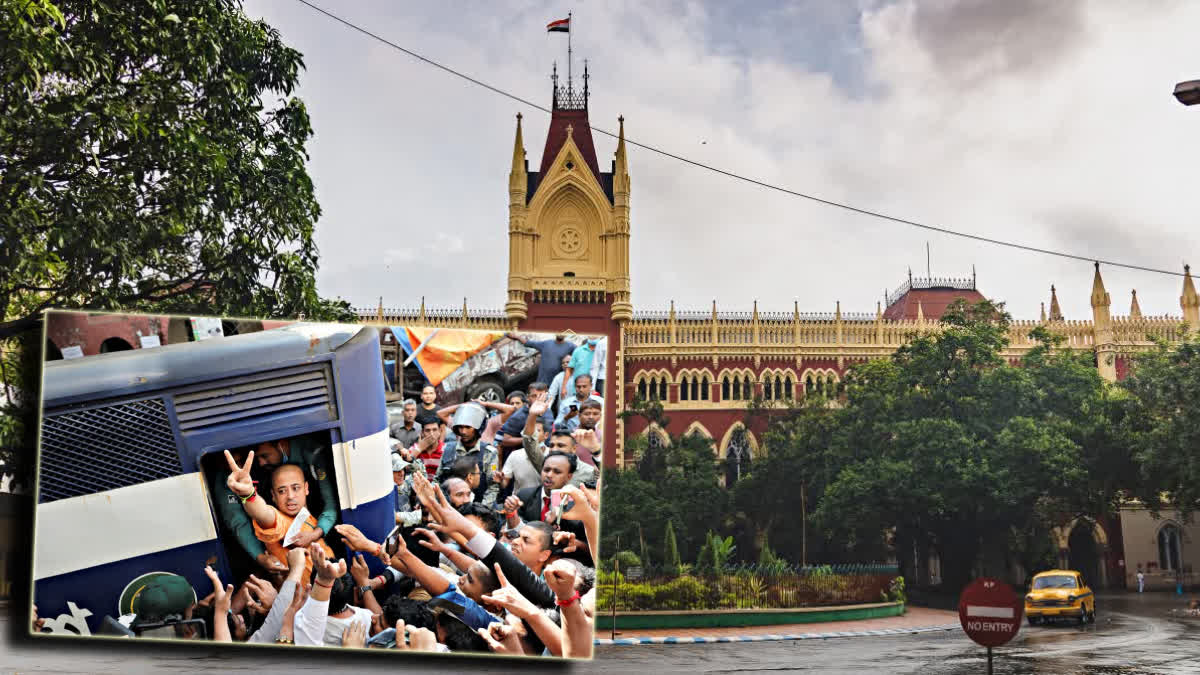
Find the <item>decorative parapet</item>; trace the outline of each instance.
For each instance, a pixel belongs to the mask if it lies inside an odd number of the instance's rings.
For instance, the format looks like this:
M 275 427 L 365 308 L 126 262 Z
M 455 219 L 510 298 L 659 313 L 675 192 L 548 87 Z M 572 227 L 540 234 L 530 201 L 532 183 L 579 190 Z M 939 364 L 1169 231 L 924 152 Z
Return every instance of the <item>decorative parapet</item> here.
M 361 323 L 368 324 L 403 325 L 419 325 L 423 326 L 488 330 L 510 330 L 515 327 L 503 310 L 459 308 L 427 308 L 422 306 L 418 308 L 355 308 Z
M 969 279 L 963 278 L 919 278 L 911 277 L 906 281 L 895 291 L 888 294 L 885 299 L 889 307 L 902 297 L 907 292 L 914 289 L 935 289 L 976 290 L 976 282 L 974 278 Z
M 885 320 L 876 315 L 864 313 L 834 313 L 642 311 L 626 324 L 624 344 L 628 358 L 654 358 L 658 357 L 703 358 L 737 356 L 797 357 L 804 356 L 867 358 L 885 356 L 909 341 L 914 334 L 941 330 L 937 322 L 917 320 Z M 1177 341 L 1182 337 L 1180 317 L 1113 317 L 1113 348 L 1120 353 L 1132 353 L 1152 347 L 1154 339 Z M 1064 348 L 1090 350 L 1097 348 L 1095 327 L 1092 321 L 1082 320 L 1039 321 L 1035 320 L 1016 320 L 1010 325 L 1007 357 L 1018 357 L 1036 345 L 1028 335 L 1035 327 L 1044 325 L 1051 333 L 1064 337 Z M 913 287 L 925 282 L 972 284 L 971 280 L 936 280 L 914 280 Z

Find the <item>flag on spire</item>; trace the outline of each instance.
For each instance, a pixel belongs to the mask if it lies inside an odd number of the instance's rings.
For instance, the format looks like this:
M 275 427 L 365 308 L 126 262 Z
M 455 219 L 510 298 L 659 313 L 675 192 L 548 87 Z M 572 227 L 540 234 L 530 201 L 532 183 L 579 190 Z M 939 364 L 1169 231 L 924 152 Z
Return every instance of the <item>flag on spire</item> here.
M 547 32 L 570 32 L 570 18 L 553 21 L 547 25 Z

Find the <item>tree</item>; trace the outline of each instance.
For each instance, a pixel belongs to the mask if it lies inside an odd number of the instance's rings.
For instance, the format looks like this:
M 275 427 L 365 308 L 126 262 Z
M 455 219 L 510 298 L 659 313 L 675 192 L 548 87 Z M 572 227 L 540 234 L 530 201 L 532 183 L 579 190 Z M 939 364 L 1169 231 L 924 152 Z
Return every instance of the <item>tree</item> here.
M 0 354 L 4 367 L 0 448 L 33 447 L 26 422 L 38 393 L 18 374 L 35 368 L 40 349 L 40 311 L 46 308 L 120 309 L 166 313 L 357 320 L 347 302 L 320 299 L 315 282 L 318 254 L 312 234 L 320 212 L 306 167 L 305 143 L 313 135 L 305 105 L 292 95 L 304 62 L 268 24 L 249 20 L 233 0 L 106 2 L 98 0 L 0 0 L 0 313 Z
M 663 563 L 669 570 L 676 571 L 680 569 L 682 561 L 679 554 L 678 549 L 675 531 L 672 522 L 668 519 L 664 536 L 665 544 L 664 550 Z
M 634 467 L 605 470 L 605 507 L 602 512 L 602 550 L 615 550 L 617 536 L 624 542 L 636 541 L 639 523 L 650 551 L 664 551 L 667 522 L 671 522 L 677 541 L 677 549 L 681 558 L 691 560 L 706 540 L 708 530 L 723 526 L 729 494 L 718 485 L 717 463 L 711 439 L 695 433 L 669 436 L 669 442 L 653 448 L 644 435 L 626 438 L 626 453 L 638 458 Z M 671 421 L 663 415 L 660 402 L 635 399 L 621 415 L 626 420 L 636 418 L 665 430 Z
M 878 538 L 880 532 L 891 531 L 898 558 L 911 577 L 911 551 L 938 551 L 947 587 L 958 589 L 969 579 L 980 554 L 1002 550 L 1015 530 L 1029 530 L 1039 520 L 1038 506 L 1047 496 L 1064 504 L 1086 504 L 1092 487 L 1084 459 L 1084 445 L 1104 425 L 1099 421 L 1102 381 L 1093 372 L 1087 377 L 1071 357 L 1053 355 L 1053 344 L 1036 351 L 1021 368 L 1008 365 L 999 355 L 1007 344 L 1008 318 L 1001 307 L 986 301 L 970 306 L 959 301 L 944 313 L 940 332 L 915 336 L 889 359 L 858 365 L 846 376 L 846 406 L 838 411 L 828 453 L 833 472 L 813 518 L 828 531 L 845 537 L 850 544 Z
M 1200 508 L 1200 365 L 1200 335 L 1192 334 L 1176 345 L 1159 344 L 1154 351 L 1139 355 L 1133 362 L 1130 376 L 1122 382 L 1122 390 L 1129 393 L 1122 429 L 1133 447 L 1142 480 L 1134 494 L 1155 513 L 1169 506 L 1189 515 Z
M 233 0 L 106 2 L 98 0 L 3 0 L 4 25 L 0 47 L 0 339 L 34 327 L 42 308 L 64 307 L 279 317 L 304 314 L 312 318 L 354 320 L 347 303 L 322 301 L 314 290 L 318 253 L 312 237 L 319 210 L 307 172 L 305 144 L 312 132 L 305 105 L 292 95 L 303 61 L 268 24 L 249 20 Z

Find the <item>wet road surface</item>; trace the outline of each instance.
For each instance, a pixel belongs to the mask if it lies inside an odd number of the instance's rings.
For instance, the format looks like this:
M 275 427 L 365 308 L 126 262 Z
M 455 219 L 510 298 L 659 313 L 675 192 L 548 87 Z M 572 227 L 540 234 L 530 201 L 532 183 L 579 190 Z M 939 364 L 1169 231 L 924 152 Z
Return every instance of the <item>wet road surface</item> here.
M 178 645 L 151 647 L 145 644 L 12 640 L 9 616 L 0 614 L 0 671 L 29 673 L 224 672 L 246 673 L 393 672 L 399 669 L 420 672 L 520 673 L 552 672 L 601 673 L 740 673 L 759 672 L 976 674 L 986 672 L 985 650 L 973 644 L 960 632 L 800 641 L 687 645 L 647 645 L 597 648 L 597 662 L 569 664 L 525 660 L 508 662 L 471 659 L 407 658 L 385 653 L 370 653 L 354 659 L 334 650 L 288 654 L 275 650 Z M 1184 604 L 1179 599 L 1159 594 L 1141 596 L 1123 594 L 1099 597 L 1096 624 L 1082 627 L 1068 624 L 1032 627 L 1025 624 L 1015 640 L 994 651 L 995 674 L 1168 675 L 1200 672 L 1200 619 L 1173 617 L 1169 611 Z

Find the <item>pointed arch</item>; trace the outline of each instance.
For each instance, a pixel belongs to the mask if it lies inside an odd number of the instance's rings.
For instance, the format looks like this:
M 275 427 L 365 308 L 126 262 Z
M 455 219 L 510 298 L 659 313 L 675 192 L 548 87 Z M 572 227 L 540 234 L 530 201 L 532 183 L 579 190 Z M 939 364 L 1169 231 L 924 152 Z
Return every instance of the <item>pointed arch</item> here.
M 725 432 L 721 439 L 720 443 L 714 446 L 718 457 L 724 457 L 735 431 L 739 428 L 745 430 L 745 435 L 750 447 L 751 458 L 756 459 L 760 457 L 760 448 L 756 439 L 752 431 L 747 428 L 743 422 L 739 421 L 731 425 Z
M 706 437 L 711 440 L 714 440 L 714 446 L 715 442 L 712 435 L 706 427 L 700 421 L 693 421 L 686 429 L 683 435 L 686 436 L 695 433 Z
M 640 435 L 647 438 L 649 442 L 657 441 L 663 447 L 669 447 L 671 443 L 670 435 L 655 423 L 651 423 L 642 431 Z M 655 441 L 649 441 L 652 437 Z

